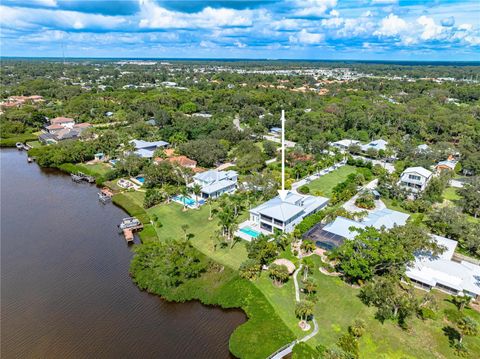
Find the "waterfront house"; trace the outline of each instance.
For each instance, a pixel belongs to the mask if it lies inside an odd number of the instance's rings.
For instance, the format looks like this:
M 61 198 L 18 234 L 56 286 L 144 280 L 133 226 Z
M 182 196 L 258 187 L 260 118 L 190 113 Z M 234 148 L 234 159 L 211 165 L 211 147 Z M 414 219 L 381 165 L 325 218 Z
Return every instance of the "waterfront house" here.
M 193 169 L 197 167 L 197 162 L 185 156 L 181 155 L 179 156 L 172 156 L 165 158 L 157 157 L 154 159 L 154 163 L 158 164 L 164 161 L 167 161 L 173 164 L 177 165 L 181 167 Z
M 57 117 L 50 120 L 50 125 L 46 126 L 44 132 L 38 137 L 39 141 L 45 144 L 53 144 L 63 140 L 74 139 L 78 138 L 84 130 L 92 127 L 91 123 L 82 123 L 76 124 L 74 120 L 70 118 L 61 117 Z
M 61 117 L 57 117 L 49 120 L 51 125 L 56 125 L 61 126 L 64 128 L 73 128 L 74 124 L 75 126 L 75 121 L 73 118 Z
M 429 182 L 433 176 L 432 172 L 422 167 L 410 167 L 404 170 L 398 183 L 398 185 L 410 191 L 410 192 L 417 193 L 421 192 L 425 190 Z
M 165 148 L 169 146 L 169 143 L 164 141 L 156 141 L 152 142 L 140 140 L 133 140 L 129 142 L 134 145 L 135 149 L 134 154 L 135 154 L 140 157 L 145 158 L 151 158 L 154 156 L 154 152 L 158 149 L 161 148 Z
M 414 263 L 408 267 L 405 274 L 418 287 L 425 290 L 429 290 L 434 288 L 453 295 L 467 295 L 477 300 L 480 299 L 480 266 L 467 261 L 454 258 L 454 253 L 458 242 L 447 238 L 435 235 L 431 235 L 435 242 L 446 249 L 443 253 L 434 256 L 431 252 L 417 253 L 416 258 Z
M 201 188 L 201 197 L 206 199 L 209 198 L 216 198 L 220 196 L 225 193 L 229 194 L 235 192 L 237 184 L 238 176 L 238 172 L 231 170 L 225 171 L 209 170 L 209 171 L 198 173 L 193 177 L 193 182 L 188 186 L 192 187 L 195 185 L 199 185 Z
M 324 197 L 298 194 L 293 192 L 289 192 L 283 201 L 279 195 L 270 200 L 250 210 L 250 219 L 240 224 L 239 229 L 236 235 L 246 240 L 250 241 L 261 233 L 266 234 L 272 234 L 277 230 L 288 233 L 292 232 L 297 224 L 301 222 L 304 218 L 321 210 L 328 204 L 329 199 Z

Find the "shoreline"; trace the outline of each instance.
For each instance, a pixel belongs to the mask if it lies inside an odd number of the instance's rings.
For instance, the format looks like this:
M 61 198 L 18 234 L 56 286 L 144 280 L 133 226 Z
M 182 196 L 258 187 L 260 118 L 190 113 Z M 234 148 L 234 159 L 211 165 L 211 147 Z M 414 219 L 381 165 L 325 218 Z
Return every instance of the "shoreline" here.
M 243 358 L 254 359 L 267 357 L 280 347 L 290 342 L 296 338 L 294 334 L 278 315 L 269 301 L 261 291 L 250 281 L 240 278 L 237 272 L 230 268 L 224 266 L 194 247 L 193 248 L 198 254 L 206 258 L 215 265 L 222 267 L 222 271 L 218 273 L 208 271 L 200 276 L 167 292 L 159 292 L 139 285 L 136 281 L 131 269 L 133 258 L 129 263 L 128 271 L 131 279 L 138 289 L 159 297 L 163 300 L 174 303 L 181 303 L 196 301 L 203 305 L 224 310 L 240 310 L 245 316 L 245 322 L 237 326 L 229 336 L 229 353 L 236 358 Z M 123 193 L 116 193 L 112 198 L 112 203 L 128 215 L 140 217 L 145 229 L 137 233 L 142 245 L 152 240 L 149 236 L 153 236 L 158 239 L 148 214 L 145 209 L 133 203 L 128 202 L 129 198 L 125 197 L 126 203 L 119 200 Z M 57 167 L 47 167 L 68 176 L 74 170 L 73 166 L 63 164 Z M 99 183 L 99 176 L 94 174 L 96 181 L 95 185 L 97 189 L 103 182 Z M 191 287 L 195 288 L 193 295 L 187 292 Z M 264 343 L 270 340 L 270 345 Z M 34 163 L 41 168 L 46 168 Z

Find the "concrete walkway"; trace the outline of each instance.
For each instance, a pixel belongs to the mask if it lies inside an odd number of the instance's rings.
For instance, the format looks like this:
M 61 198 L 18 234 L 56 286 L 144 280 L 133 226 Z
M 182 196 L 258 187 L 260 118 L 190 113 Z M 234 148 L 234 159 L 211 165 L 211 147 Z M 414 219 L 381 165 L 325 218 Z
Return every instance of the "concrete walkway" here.
M 380 200 L 375 200 L 375 208 L 371 209 L 372 210 L 364 209 L 360 208 L 355 205 L 355 202 L 361 192 L 367 189 L 368 189 L 372 190 L 376 188 L 378 183 L 378 179 L 375 179 L 370 182 L 361 188 L 356 195 L 355 195 L 350 199 L 346 202 L 344 203 L 343 208 L 344 208 L 349 212 L 353 213 L 365 211 L 370 212 L 368 213 L 373 212 L 381 210 L 386 208 L 386 205 Z
M 283 358 L 292 352 L 294 346 L 298 343 L 307 341 L 313 337 L 317 334 L 319 329 L 317 321 L 313 317 L 312 320 L 314 327 L 313 331 L 304 337 L 300 339 L 295 340 L 292 342 L 279 349 L 274 353 L 270 355 L 267 359 L 281 359 Z M 295 289 L 295 298 L 296 302 L 300 302 L 300 292 L 297 277 L 303 266 L 303 264 L 301 264 L 298 269 L 294 272 L 293 277 Z

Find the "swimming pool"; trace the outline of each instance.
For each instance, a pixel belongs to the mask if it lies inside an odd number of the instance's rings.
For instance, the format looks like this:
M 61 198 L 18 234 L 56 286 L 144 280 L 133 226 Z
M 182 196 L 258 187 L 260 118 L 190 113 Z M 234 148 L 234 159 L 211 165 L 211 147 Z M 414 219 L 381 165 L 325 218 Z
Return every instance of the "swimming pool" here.
M 245 228 L 241 228 L 240 231 L 252 237 L 253 238 L 257 238 L 261 233 L 252 229 L 253 228 L 247 227 L 243 227 Z
M 145 182 L 145 178 L 142 176 L 138 176 L 134 178 L 139 182 L 143 184 Z
M 174 200 L 183 204 L 185 204 L 189 206 L 195 206 L 196 204 L 195 200 L 191 199 L 191 198 L 180 195 L 173 197 L 173 201 Z

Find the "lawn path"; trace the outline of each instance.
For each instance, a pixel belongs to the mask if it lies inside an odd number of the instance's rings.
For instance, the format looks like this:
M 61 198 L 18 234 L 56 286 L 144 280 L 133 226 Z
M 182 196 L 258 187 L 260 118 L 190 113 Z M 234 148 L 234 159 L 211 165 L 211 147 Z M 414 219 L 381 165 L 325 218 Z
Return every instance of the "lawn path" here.
M 317 334 L 319 330 L 318 324 L 315 318 L 312 318 L 312 320 L 314 327 L 313 331 L 309 334 L 302 338 L 294 341 L 279 349 L 274 353 L 266 359 L 281 359 L 288 355 L 292 352 L 293 348 L 297 343 L 302 342 L 306 342 Z M 298 269 L 294 272 L 293 277 L 295 289 L 295 298 L 296 302 L 300 302 L 300 292 L 297 277 L 303 266 L 303 264 L 301 264 Z

